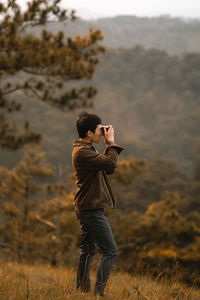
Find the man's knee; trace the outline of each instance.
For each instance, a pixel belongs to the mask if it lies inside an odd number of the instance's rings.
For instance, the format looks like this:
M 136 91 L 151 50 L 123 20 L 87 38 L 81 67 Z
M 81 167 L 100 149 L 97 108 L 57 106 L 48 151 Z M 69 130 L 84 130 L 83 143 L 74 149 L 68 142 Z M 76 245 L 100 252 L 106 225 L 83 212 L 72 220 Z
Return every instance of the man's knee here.
M 94 246 L 89 246 L 87 245 L 83 247 L 80 247 L 80 253 L 81 255 L 85 255 L 94 256 L 96 252 L 96 247 Z
M 103 252 L 104 255 L 111 257 L 113 257 L 113 258 L 117 256 L 118 254 L 118 250 L 117 246 L 113 246 L 112 248 L 107 249 L 104 251 Z

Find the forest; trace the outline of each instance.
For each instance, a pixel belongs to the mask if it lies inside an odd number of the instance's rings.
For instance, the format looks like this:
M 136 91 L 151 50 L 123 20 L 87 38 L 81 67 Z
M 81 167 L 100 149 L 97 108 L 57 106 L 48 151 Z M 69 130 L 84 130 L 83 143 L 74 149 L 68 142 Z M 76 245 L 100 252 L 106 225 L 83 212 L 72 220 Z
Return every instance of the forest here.
M 124 158 L 132 156 L 149 160 L 157 157 L 172 160 L 182 170 L 191 175 L 195 164 L 198 159 L 199 143 L 200 83 L 200 53 L 187 53 L 181 56 L 172 56 L 163 51 L 153 49 L 147 50 L 138 46 L 132 49 L 124 49 L 110 50 L 103 56 L 93 79 L 89 83 L 85 81 L 77 82 L 79 84 L 93 85 L 99 90 L 93 102 L 93 108 L 86 108 L 100 114 L 104 123 L 112 123 L 115 129 L 117 142 L 125 147 Z M 37 131 L 42 133 L 42 145 L 47 154 L 48 160 L 57 166 L 59 163 L 68 167 L 72 172 L 71 158 L 72 140 L 77 138 L 75 127 L 75 121 L 81 109 L 65 113 L 41 102 L 37 102 L 31 96 L 16 95 L 16 99 L 23 104 L 23 109 L 21 114 L 10 115 L 9 118 L 21 125 L 26 121 L 30 121 L 33 128 Z M 1 162 L 10 167 L 15 165 L 20 156 L 20 152 L 13 156 L 11 152 L 0 151 Z M 68 83 L 68 86 L 77 86 L 77 83 Z M 125 131 L 123 123 L 127 125 Z
M 80 111 L 88 110 L 99 114 L 105 124 L 112 124 L 115 129 L 117 143 L 125 148 L 115 172 L 109 179 L 116 198 L 117 210 L 105 210 L 112 227 L 119 250 L 116 268 L 133 273 L 151 273 L 154 277 L 162 273 L 170 277 L 173 273 L 187 284 L 199 286 L 200 248 L 200 150 L 199 132 L 200 96 L 200 52 L 192 41 L 200 26 L 197 20 L 187 21 L 165 17 L 156 19 L 119 17 L 109 21 L 127 23 L 131 27 L 137 28 L 142 24 L 152 24 L 152 28 L 147 26 L 146 36 L 153 31 L 157 38 L 155 43 L 137 45 L 140 41 L 131 36 L 136 44 L 127 44 L 130 36 L 129 31 L 126 39 L 127 43 L 113 45 L 104 44 L 102 24 L 108 29 L 108 19 L 100 20 L 96 23 L 99 29 L 90 30 L 85 37 L 77 28 L 76 36 L 65 38 L 65 33 L 57 30 L 61 21 L 67 19 L 73 28 L 77 22 L 84 22 L 75 18 L 74 13 L 67 17 L 60 7 L 41 7 L 33 2 L 28 14 L 21 12 L 14 0 L 7 6 L 0 6 L 0 13 L 4 16 L 11 9 L 15 15 L 0 21 L 0 153 L 0 249 L 2 258 L 33 264 L 37 262 L 58 265 L 74 266 L 77 261 L 79 237 L 79 225 L 73 207 L 73 197 L 76 187 L 71 163 L 72 141 L 77 138 L 75 127 L 75 121 Z M 172 38 L 166 49 L 158 33 L 152 29 L 154 25 L 161 30 L 160 23 L 164 31 L 177 25 L 177 31 L 172 30 L 175 37 L 180 30 L 180 36 L 187 45 L 183 51 L 170 49 L 175 44 Z M 57 22 L 46 23 L 49 12 L 53 12 Z M 102 152 L 104 148 L 103 142 L 97 149 Z M 181 32 L 191 32 L 190 38 Z M 25 23 L 28 27 L 19 34 Z M 140 40 L 144 35 L 137 30 Z M 55 1 L 54 5 L 58 5 L 59 1 Z M 113 39 L 118 38 L 113 34 Z

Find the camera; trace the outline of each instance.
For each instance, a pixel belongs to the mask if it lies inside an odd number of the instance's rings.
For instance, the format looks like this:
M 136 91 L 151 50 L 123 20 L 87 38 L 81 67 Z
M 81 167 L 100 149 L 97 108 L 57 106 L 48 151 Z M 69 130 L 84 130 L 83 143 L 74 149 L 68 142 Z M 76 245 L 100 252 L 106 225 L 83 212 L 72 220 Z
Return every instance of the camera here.
M 109 130 L 109 126 L 107 125 L 101 125 L 101 129 L 103 134 L 104 134 L 104 128 L 105 128 L 107 132 Z

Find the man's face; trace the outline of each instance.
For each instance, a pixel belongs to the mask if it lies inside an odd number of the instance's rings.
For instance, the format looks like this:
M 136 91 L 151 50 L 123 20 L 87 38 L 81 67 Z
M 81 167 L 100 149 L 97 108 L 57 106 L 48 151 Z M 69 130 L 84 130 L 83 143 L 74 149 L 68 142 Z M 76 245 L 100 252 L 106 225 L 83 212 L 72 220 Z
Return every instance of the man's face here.
M 95 131 L 95 133 L 94 133 L 90 131 L 90 138 L 92 144 L 93 142 L 98 144 L 100 142 L 101 136 L 103 136 L 101 128 L 101 124 L 100 124 L 98 125 L 97 126 L 97 127 Z

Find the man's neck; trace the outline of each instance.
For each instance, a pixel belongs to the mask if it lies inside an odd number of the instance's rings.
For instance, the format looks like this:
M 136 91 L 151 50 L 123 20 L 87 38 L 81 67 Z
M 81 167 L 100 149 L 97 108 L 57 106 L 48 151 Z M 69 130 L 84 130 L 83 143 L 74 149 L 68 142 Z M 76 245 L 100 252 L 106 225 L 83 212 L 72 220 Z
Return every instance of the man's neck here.
M 78 140 L 88 143 L 92 143 L 90 139 L 87 137 L 83 138 L 81 138 Z

